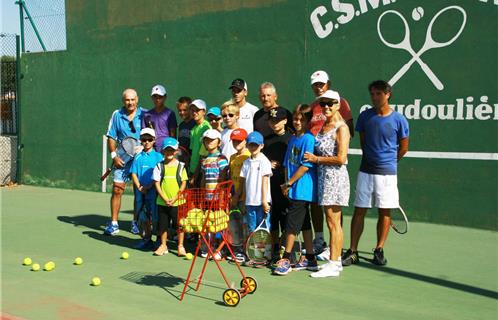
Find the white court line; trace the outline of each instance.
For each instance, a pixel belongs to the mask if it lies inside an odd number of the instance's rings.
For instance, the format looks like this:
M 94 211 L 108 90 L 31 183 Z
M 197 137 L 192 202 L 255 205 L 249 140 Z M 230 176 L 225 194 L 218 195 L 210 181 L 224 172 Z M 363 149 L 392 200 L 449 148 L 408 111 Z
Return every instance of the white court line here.
M 448 159 L 471 160 L 491 160 L 498 161 L 498 153 L 484 153 L 462 152 L 441 152 L 419 151 L 408 151 L 405 157 L 414 158 L 427 158 Z M 361 155 L 363 150 L 359 149 L 349 149 L 349 154 L 356 155 Z

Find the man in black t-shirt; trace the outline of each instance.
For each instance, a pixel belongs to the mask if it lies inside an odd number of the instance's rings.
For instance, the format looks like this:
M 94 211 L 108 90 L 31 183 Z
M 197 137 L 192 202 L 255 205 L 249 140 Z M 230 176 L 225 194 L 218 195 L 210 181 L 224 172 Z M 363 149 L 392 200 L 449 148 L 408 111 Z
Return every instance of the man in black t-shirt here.
M 268 112 L 272 109 L 279 107 L 277 103 L 278 95 L 275 87 L 272 83 L 268 82 L 263 82 L 260 87 L 259 96 L 263 108 L 259 109 L 254 115 L 253 122 L 254 126 L 254 130 L 260 132 L 263 136 L 265 138 L 274 133 L 268 123 L 269 117 Z M 292 115 L 286 108 L 281 108 L 285 110 L 287 122 L 285 126 L 287 130 L 293 132 L 292 119 Z

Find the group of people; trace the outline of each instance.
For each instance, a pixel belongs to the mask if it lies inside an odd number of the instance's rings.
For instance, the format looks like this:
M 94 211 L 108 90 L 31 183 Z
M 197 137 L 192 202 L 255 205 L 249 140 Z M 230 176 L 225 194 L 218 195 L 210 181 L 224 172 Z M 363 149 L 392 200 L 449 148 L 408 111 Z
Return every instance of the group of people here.
M 119 232 L 118 217 L 121 200 L 127 181 L 132 180 L 135 194 L 134 211 L 131 232 L 143 236 L 136 248 L 151 248 L 158 257 L 168 253 L 167 238 L 169 229 L 176 227 L 178 212 L 178 194 L 187 188 L 198 187 L 213 191 L 221 181 L 232 180 L 231 207 L 239 209 L 243 216 L 243 227 L 248 235 L 265 219 L 271 231 L 272 241 L 271 259 L 275 275 L 285 275 L 294 270 L 311 270 L 311 277 L 338 277 L 345 266 L 359 263 L 358 245 L 363 229 L 363 222 L 368 209 L 378 207 L 377 241 L 372 262 L 382 266 L 387 263 L 383 249 L 390 228 L 390 210 L 399 206 L 397 183 L 397 164 L 408 150 L 409 125 L 405 117 L 390 108 L 391 86 L 381 79 L 368 85 L 373 107 L 364 111 L 358 116 L 355 129 L 348 101 L 332 88 L 328 74 L 324 71 L 316 71 L 311 76 L 311 87 L 316 98 L 311 104 L 298 104 L 292 112 L 279 105 L 277 90 L 271 82 L 263 82 L 258 89 L 262 109 L 247 102 L 248 86 L 244 79 L 234 79 L 229 88 L 232 98 L 219 106 L 208 107 L 203 99 L 178 98 L 176 106 L 181 122 L 177 123 L 175 113 L 165 106 L 167 91 L 162 85 L 152 87 L 151 96 L 154 108 L 145 110 L 138 106 L 138 95 L 134 89 L 126 89 L 123 93 L 123 106 L 112 114 L 107 134 L 108 144 L 114 167 L 111 203 L 111 220 L 105 228 L 105 234 L 114 235 Z M 351 232 L 350 248 L 343 253 L 342 208 L 349 205 L 350 188 L 347 164 L 349 144 L 355 130 L 358 132 L 363 153 L 356 186 Z M 121 140 L 129 136 L 139 139 L 143 150 L 126 164 L 118 155 L 117 149 Z M 299 261 L 292 261 L 295 238 L 301 231 L 303 236 L 305 252 Z M 177 256 L 186 255 L 183 231 L 177 234 Z M 330 244 L 326 245 L 323 234 L 324 215 L 330 235 Z M 247 261 L 243 251 L 235 247 L 236 259 L 240 262 Z M 223 252 L 216 250 L 213 259 L 222 259 Z M 157 237 L 156 244 L 151 240 L 154 233 Z M 317 260 L 328 261 L 319 266 Z

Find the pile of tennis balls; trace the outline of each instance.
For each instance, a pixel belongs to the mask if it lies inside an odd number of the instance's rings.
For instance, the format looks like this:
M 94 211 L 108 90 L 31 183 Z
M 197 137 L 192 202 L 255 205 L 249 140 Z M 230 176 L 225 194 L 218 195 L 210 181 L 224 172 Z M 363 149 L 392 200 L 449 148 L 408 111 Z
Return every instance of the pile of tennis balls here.
M 224 210 L 214 210 L 216 211 L 208 210 L 204 211 L 204 210 L 197 208 L 193 208 L 187 212 L 186 217 L 179 220 L 179 224 L 183 229 L 186 233 L 199 232 L 218 232 L 228 228 L 229 216 Z

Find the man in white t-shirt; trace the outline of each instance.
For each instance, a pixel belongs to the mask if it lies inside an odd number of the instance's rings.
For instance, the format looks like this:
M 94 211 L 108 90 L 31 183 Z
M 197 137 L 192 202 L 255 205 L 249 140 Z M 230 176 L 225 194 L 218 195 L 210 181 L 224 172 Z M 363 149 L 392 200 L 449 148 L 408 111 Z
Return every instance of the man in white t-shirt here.
M 232 100 L 238 105 L 240 110 L 238 122 L 239 127 L 244 128 L 249 134 L 254 130 L 253 125 L 253 121 L 254 115 L 259 109 L 257 107 L 246 101 L 246 99 L 248 92 L 247 87 L 247 83 L 242 79 L 239 78 L 232 81 L 231 85 L 229 88 L 232 93 Z

